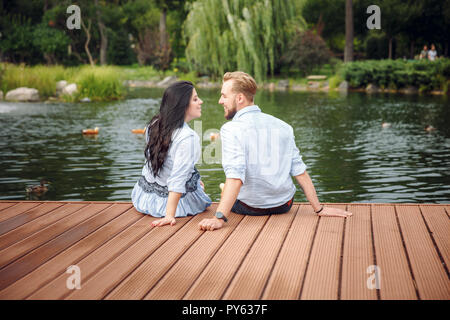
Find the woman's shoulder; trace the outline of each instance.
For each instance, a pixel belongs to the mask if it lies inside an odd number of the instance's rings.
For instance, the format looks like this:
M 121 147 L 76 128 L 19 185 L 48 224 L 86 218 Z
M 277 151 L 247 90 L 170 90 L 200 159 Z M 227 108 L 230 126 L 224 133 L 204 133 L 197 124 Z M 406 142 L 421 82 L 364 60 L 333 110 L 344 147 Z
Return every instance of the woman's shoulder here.
M 198 136 L 196 132 L 192 129 L 191 129 L 187 123 L 184 123 L 182 127 L 174 131 L 172 138 L 173 142 L 178 142 L 186 139 L 190 139 L 194 140 L 197 138 L 198 140 Z

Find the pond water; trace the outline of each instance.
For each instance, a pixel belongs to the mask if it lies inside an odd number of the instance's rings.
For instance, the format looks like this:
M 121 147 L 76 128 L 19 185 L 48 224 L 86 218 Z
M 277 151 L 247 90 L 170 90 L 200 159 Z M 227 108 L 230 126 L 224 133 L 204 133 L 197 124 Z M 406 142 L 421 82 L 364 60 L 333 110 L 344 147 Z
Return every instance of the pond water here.
M 315 185 L 320 202 L 375 202 L 450 203 L 450 108 L 447 96 L 433 96 L 351 93 L 345 96 L 338 93 L 274 92 L 265 91 L 257 93 L 256 102 L 264 112 L 269 113 L 289 123 L 294 128 L 297 145 Z M 132 129 L 144 128 L 147 123 L 158 111 L 163 89 L 130 89 L 126 100 L 103 103 L 15 103 L 0 101 L 0 199 L 30 199 L 25 192 L 26 186 L 38 184 L 43 178 L 51 182 L 49 191 L 38 200 L 130 201 L 131 190 L 140 175 L 144 159 L 144 136 L 131 133 Z M 201 122 L 189 123 L 207 137 L 211 129 L 219 130 L 225 121 L 222 107 L 218 104 L 219 90 L 199 90 L 199 95 L 204 101 Z M 221 164 L 203 160 L 197 166 L 211 198 L 217 202 L 220 197 L 219 185 L 225 179 Z M 98 136 L 90 137 L 81 135 L 82 129 L 100 127 Z M 210 151 L 211 142 L 207 138 L 203 143 L 204 155 Z M 303 193 L 298 190 L 295 201 L 306 201 Z M 436 129 L 428 132 L 424 129 L 428 124 Z M 391 125 L 382 127 L 384 121 Z

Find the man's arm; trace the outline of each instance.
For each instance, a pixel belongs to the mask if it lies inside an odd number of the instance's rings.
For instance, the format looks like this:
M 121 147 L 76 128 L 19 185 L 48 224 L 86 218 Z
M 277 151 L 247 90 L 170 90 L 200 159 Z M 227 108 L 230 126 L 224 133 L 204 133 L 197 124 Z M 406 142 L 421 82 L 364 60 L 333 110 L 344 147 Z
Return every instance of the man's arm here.
M 302 174 L 295 176 L 295 178 L 302 189 L 307 199 L 310 203 L 313 209 L 316 213 L 321 210 L 318 214 L 320 216 L 347 217 L 352 215 L 352 213 L 341 209 L 328 207 L 322 207 L 318 199 L 315 188 L 309 175 L 305 170 Z
M 231 211 L 233 205 L 236 200 L 243 182 L 239 179 L 231 178 L 227 178 L 225 184 L 221 198 L 220 202 L 215 212 L 222 212 L 227 219 L 230 215 Z M 219 229 L 224 226 L 224 221 L 215 217 L 208 219 L 203 219 L 199 224 L 200 230 L 211 230 Z

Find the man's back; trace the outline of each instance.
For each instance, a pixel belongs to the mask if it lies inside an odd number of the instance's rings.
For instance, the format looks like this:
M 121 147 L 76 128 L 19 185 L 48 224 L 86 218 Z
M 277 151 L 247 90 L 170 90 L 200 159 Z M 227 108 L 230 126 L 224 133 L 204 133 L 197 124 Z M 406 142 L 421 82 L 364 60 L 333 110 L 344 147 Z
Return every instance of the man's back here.
M 238 199 L 252 207 L 261 208 L 270 208 L 279 206 L 292 199 L 296 189 L 291 177 L 302 173 L 306 170 L 306 166 L 303 162 L 296 146 L 292 127 L 280 119 L 261 112 L 258 106 L 253 105 L 244 108 L 237 112 L 232 121 L 225 124 L 221 127 L 222 150 L 222 164 L 227 178 L 240 178 L 243 183 L 239 193 Z

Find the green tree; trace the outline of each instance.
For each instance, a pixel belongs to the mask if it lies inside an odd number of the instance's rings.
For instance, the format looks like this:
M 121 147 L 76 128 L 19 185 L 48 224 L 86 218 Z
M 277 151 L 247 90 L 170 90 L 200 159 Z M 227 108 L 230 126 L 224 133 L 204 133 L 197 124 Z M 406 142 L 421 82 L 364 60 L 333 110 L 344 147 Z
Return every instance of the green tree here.
M 220 76 L 226 71 L 239 69 L 254 75 L 257 81 L 262 81 L 268 73 L 273 75 L 280 64 L 280 57 L 287 43 L 294 31 L 294 26 L 304 28 L 305 22 L 299 18 L 297 20 L 292 2 L 279 0 L 224 0 L 220 1 L 210 0 L 198 0 L 192 4 L 184 26 L 185 35 L 187 40 L 186 57 L 190 64 L 192 70 L 215 76 Z
M 32 36 L 33 40 L 32 42 L 35 47 L 42 53 L 48 65 L 49 64 L 55 64 L 58 62 L 59 58 L 66 54 L 69 41 L 69 37 L 62 31 L 55 28 L 52 28 L 45 24 L 39 24 L 33 31 Z
M 11 15 L 13 14 L 3 16 L 0 22 L 1 27 L 0 31 L 1 35 L 0 42 L 0 50 L 5 57 L 7 61 L 18 63 L 19 62 L 37 62 L 37 57 L 39 54 L 34 47 L 29 45 L 33 43 L 33 27 L 31 23 L 31 19 L 20 15 Z
M 330 58 L 330 51 L 326 45 L 325 41 L 321 37 L 310 30 L 303 32 L 297 31 L 295 35 L 289 43 L 282 57 L 282 61 L 289 67 L 295 67 L 299 69 L 301 74 L 304 76 L 310 73 L 315 68 L 329 62 Z
M 336 44 L 342 39 L 345 32 L 345 0 L 307 0 L 302 9 L 302 14 L 305 18 L 310 28 L 315 28 L 320 30 L 320 34 L 324 39 L 332 50 L 337 51 L 343 50 L 343 48 Z M 336 14 L 341 13 L 343 14 Z

